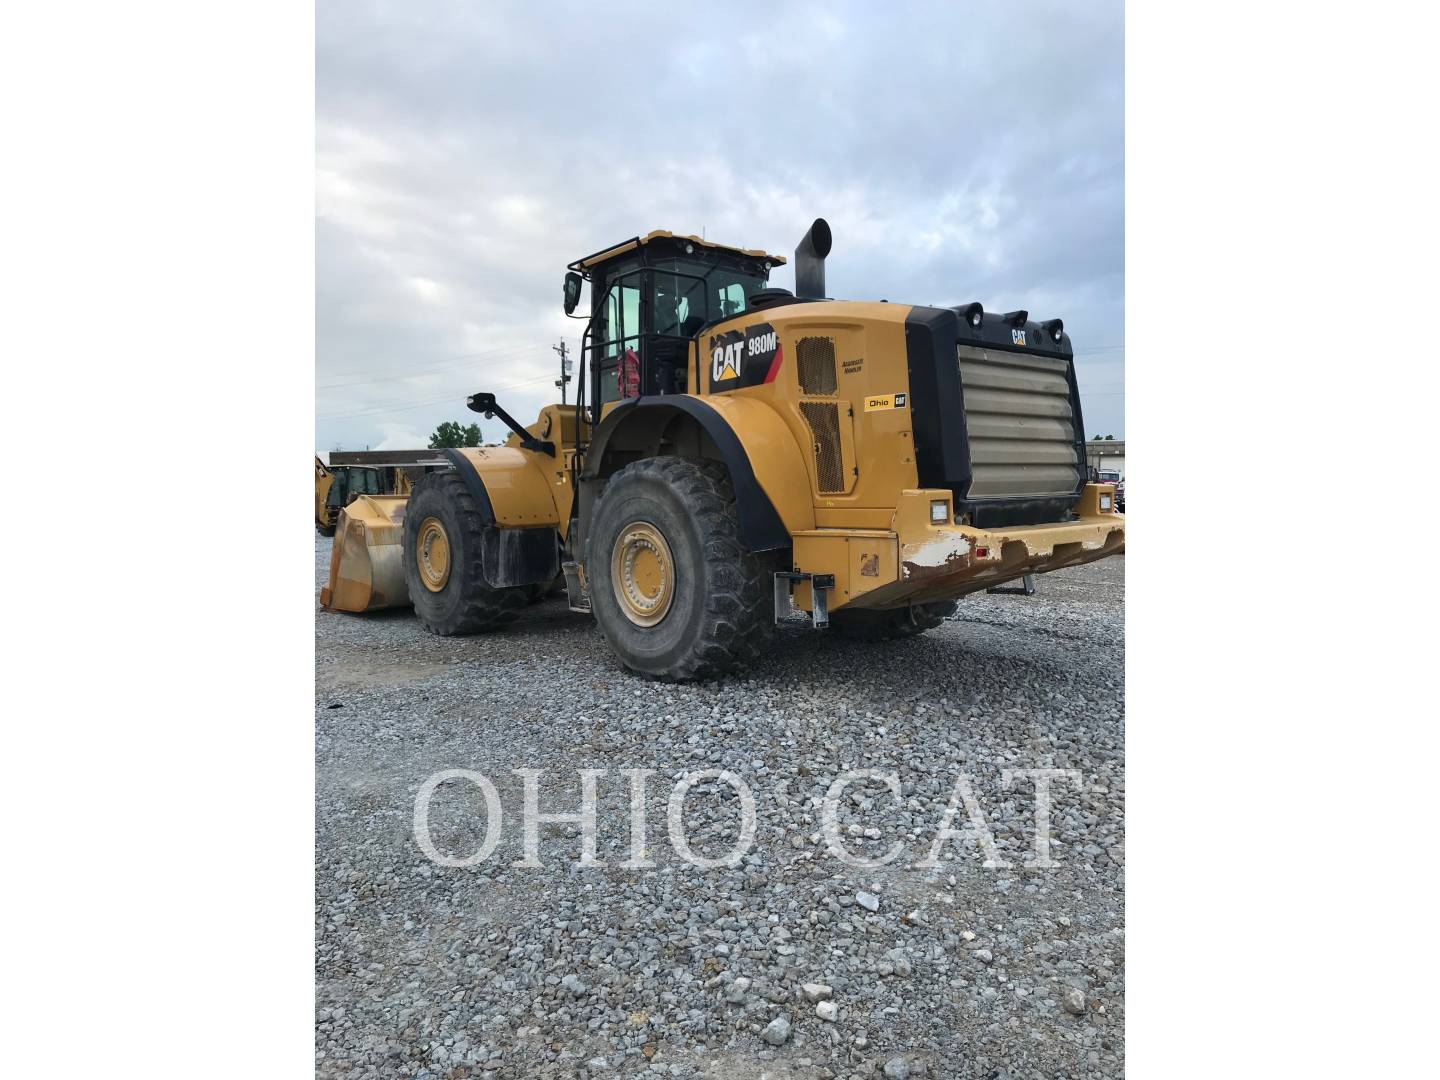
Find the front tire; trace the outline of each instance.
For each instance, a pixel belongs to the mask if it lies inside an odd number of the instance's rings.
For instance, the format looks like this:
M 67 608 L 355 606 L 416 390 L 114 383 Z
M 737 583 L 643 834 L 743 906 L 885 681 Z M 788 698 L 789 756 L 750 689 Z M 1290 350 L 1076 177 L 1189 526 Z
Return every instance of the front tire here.
M 586 580 L 595 619 L 610 646 L 629 670 L 664 681 L 686 681 L 744 669 L 756 662 L 773 636 L 773 574 L 780 562 L 779 554 L 750 552 L 741 541 L 738 510 L 728 473 L 718 461 L 660 456 L 634 463 L 617 472 L 608 482 L 596 508 L 587 544 Z
M 409 597 L 422 624 L 435 635 L 448 636 L 477 633 L 509 625 L 527 602 L 527 587 L 494 588 L 487 583 L 482 573 L 482 550 L 486 523 L 464 482 L 453 472 L 428 473 L 416 484 L 405 510 L 403 556 Z

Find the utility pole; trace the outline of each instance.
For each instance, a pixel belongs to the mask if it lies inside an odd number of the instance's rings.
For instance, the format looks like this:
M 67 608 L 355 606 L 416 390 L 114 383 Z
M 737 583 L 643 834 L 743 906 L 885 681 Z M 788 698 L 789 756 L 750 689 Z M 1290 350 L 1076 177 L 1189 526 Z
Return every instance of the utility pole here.
M 561 405 L 566 404 L 566 386 L 572 379 L 571 371 L 572 365 L 568 356 L 566 342 L 562 339 L 558 346 L 552 347 L 552 351 L 556 352 L 561 358 L 561 377 L 553 383 L 561 391 Z

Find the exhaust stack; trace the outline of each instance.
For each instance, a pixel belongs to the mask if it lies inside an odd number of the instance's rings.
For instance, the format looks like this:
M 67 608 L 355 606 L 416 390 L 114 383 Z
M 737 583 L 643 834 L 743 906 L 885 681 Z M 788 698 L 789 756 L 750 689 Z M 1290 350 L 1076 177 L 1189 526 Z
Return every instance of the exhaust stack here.
M 824 261 L 831 249 L 832 237 L 830 228 L 824 218 L 817 218 L 794 251 L 795 283 L 795 296 L 803 298 L 822 298 L 826 297 Z

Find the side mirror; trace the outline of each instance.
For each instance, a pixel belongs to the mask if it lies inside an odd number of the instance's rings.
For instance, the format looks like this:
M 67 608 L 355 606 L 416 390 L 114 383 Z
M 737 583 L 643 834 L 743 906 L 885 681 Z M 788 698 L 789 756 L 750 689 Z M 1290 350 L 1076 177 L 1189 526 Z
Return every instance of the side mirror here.
M 577 306 L 580 298 L 582 279 L 580 275 L 572 271 L 567 273 L 564 280 L 564 310 L 567 315 L 572 314 Z

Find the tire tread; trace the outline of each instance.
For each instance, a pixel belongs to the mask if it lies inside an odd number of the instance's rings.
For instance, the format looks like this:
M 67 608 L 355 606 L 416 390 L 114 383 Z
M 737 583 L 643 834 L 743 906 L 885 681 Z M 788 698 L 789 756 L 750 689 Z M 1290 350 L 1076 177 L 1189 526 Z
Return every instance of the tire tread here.
M 464 531 L 471 542 L 465 544 L 466 562 L 451 566 L 452 581 L 457 572 L 461 574 L 462 605 L 456 612 L 439 619 L 428 617 L 423 607 L 425 588 L 419 581 L 411 545 L 413 533 L 407 521 L 405 559 L 409 594 L 418 616 L 429 631 L 439 636 L 458 636 L 495 630 L 511 624 L 529 601 L 526 587 L 495 588 L 486 583 L 483 574 L 481 538 L 487 526 L 479 507 L 462 479 L 452 471 L 426 474 L 417 482 L 411 496 L 411 504 L 424 492 L 435 491 L 441 498 L 453 504 Z M 452 552 L 458 549 L 452 541 Z
M 712 586 L 705 598 L 705 615 L 699 635 L 679 662 L 662 673 L 638 672 L 661 681 L 687 681 L 708 678 L 748 667 L 762 656 L 774 633 L 773 615 L 769 601 L 773 594 L 773 574 L 779 557 L 774 553 L 753 553 L 742 545 L 738 506 L 728 473 L 723 463 L 705 458 L 662 456 L 637 461 L 620 470 L 608 481 L 606 493 L 623 489 L 627 484 L 616 487 L 618 481 L 652 480 L 672 490 L 684 503 L 697 527 L 702 554 L 709 566 Z

